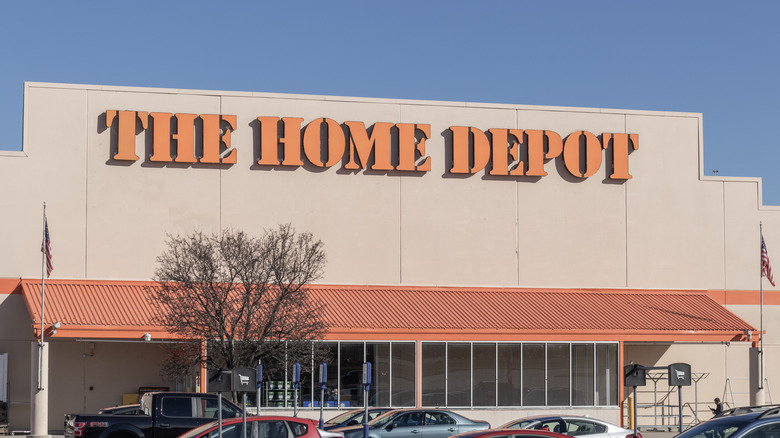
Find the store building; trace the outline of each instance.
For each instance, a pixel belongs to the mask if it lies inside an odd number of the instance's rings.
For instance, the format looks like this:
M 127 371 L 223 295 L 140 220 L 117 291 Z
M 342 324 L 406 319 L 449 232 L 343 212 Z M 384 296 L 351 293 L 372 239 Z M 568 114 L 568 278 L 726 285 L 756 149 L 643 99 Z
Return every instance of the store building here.
M 774 286 L 760 277 L 760 223 L 770 252 L 780 254 L 780 210 L 762 205 L 760 179 L 707 177 L 702 168 L 704 143 L 701 114 L 292 95 L 30 83 L 25 86 L 23 151 L 0 153 L 0 171 L 7 203 L 15 208 L 0 219 L 6 248 L 0 268 L 0 378 L 0 400 L 6 402 L 10 430 L 36 429 L 34 422 L 45 417 L 50 431 L 61 430 L 62 414 L 120 404 L 145 388 L 202 389 L 202 377 L 168 382 L 159 370 L 172 336 L 154 323 L 147 289 L 168 234 L 215 233 L 230 227 L 256 234 L 285 222 L 322 240 L 329 256 L 324 278 L 311 288 L 312 297 L 326 306 L 327 344 L 337 359 L 329 368 L 329 400 L 344 408 L 364 405 L 356 375 L 365 360 L 373 362 L 376 376 L 369 403 L 385 406 L 443 406 L 498 425 L 530 413 L 568 411 L 622 423 L 629 391 L 623 387 L 623 366 L 630 363 L 659 367 L 681 362 L 691 364 L 695 385 L 684 392 L 686 423 L 707 414 L 707 402 L 718 396 L 731 405 L 770 400 L 777 370 L 761 367 L 777 354 L 778 297 Z M 288 410 L 288 376 L 283 371 L 263 388 L 261 409 Z M 55 269 L 41 291 L 42 206 L 45 201 Z M 301 414 L 317 418 L 319 394 L 309 374 L 300 392 Z M 657 395 L 668 390 L 659 371 L 638 403 L 662 402 Z M 673 424 L 675 415 L 663 410 L 638 424 Z M 41 358 L 38 341 L 42 330 L 46 341 Z M 761 327 L 765 332 L 762 355 L 758 354 Z

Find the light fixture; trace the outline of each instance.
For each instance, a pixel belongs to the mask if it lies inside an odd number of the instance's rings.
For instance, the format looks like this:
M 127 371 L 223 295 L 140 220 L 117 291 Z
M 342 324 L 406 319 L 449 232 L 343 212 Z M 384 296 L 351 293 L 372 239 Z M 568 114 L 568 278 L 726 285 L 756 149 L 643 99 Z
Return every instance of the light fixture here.
M 56 335 L 57 329 L 59 329 L 61 327 L 61 323 L 58 321 L 51 326 L 51 329 L 50 336 L 52 336 Z
M 747 339 L 747 341 L 751 341 L 752 339 L 752 330 L 744 330 L 744 333 Z
M 147 332 L 148 333 L 144 333 L 143 337 L 144 341 L 148 341 L 147 342 L 151 340 L 151 335 Z

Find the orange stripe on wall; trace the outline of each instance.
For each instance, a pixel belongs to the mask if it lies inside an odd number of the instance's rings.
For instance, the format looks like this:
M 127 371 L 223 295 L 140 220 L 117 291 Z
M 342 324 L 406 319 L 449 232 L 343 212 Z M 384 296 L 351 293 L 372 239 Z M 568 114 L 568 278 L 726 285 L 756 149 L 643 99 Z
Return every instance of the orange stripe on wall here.
M 712 299 L 722 305 L 760 305 L 761 293 L 757 290 L 729 290 L 725 291 L 709 290 L 705 293 Z M 770 291 L 764 290 L 763 295 L 764 305 L 780 305 L 780 292 L 773 290 Z

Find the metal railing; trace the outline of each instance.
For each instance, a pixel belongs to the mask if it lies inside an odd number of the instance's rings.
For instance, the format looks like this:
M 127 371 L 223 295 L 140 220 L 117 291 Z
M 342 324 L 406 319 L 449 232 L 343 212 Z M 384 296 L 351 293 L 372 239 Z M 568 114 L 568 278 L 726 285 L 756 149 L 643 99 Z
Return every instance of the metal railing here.
M 733 390 L 732 381 L 745 382 L 742 386 L 750 388 L 749 378 L 727 378 L 725 383 L 722 397 L 722 401 L 726 404 L 732 407 L 741 406 L 747 406 L 752 404 L 750 400 L 750 391 L 740 391 L 738 392 Z M 770 387 L 769 380 L 765 378 L 764 381 L 763 387 L 769 399 L 766 404 L 773 404 L 773 400 Z M 741 396 L 738 401 L 736 396 Z
M 652 389 L 637 389 L 637 400 L 635 400 L 637 411 L 636 423 L 638 429 L 643 430 L 653 429 L 674 431 L 679 429 L 680 414 L 676 395 L 677 388 L 666 385 L 668 378 L 668 372 L 648 372 L 645 376 L 653 382 Z M 683 429 L 710 417 L 709 407 L 705 406 L 701 411 L 698 400 L 698 382 L 708 377 L 710 373 L 692 373 L 694 396 L 694 402 L 685 402 L 682 407 L 682 413 Z M 706 411 L 706 415 L 700 415 L 702 411 Z M 642 402 L 650 399 L 650 402 Z

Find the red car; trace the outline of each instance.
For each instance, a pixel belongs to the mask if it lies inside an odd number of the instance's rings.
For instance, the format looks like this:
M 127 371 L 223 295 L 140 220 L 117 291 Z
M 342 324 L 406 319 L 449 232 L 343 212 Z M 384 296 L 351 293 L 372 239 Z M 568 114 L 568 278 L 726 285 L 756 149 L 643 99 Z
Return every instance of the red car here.
M 489 430 L 484 430 L 474 431 L 452 436 L 451 438 L 534 438 L 572 438 L 571 436 L 549 431 L 541 430 L 513 429 L 491 429 Z
M 343 438 L 343 434 L 329 431 L 318 430 L 319 420 L 284 416 L 248 416 L 246 420 L 247 424 L 246 438 Z M 218 422 L 210 422 L 179 436 L 179 438 L 219 438 Z M 222 421 L 222 438 L 243 438 L 243 427 L 242 418 L 229 418 Z

